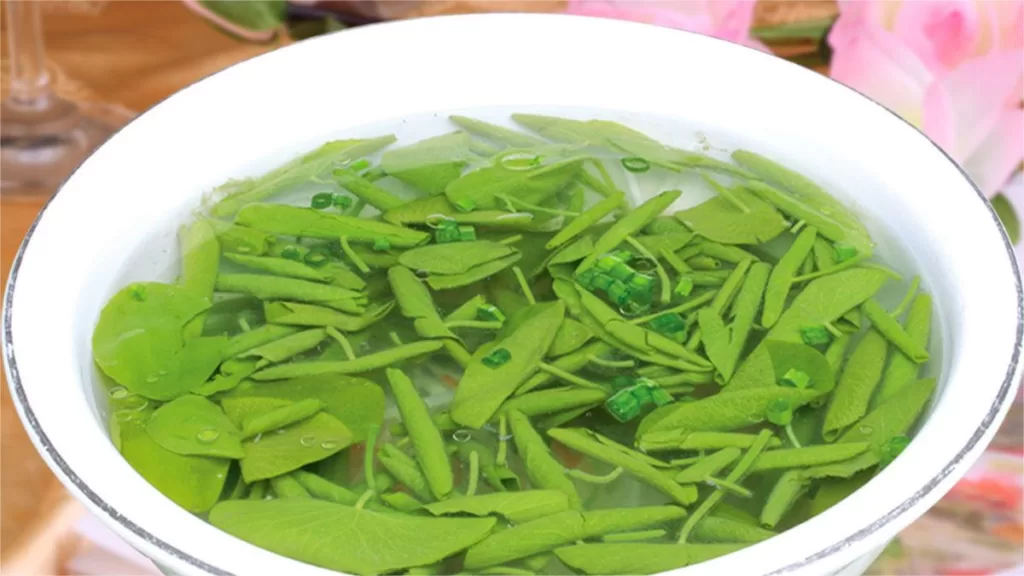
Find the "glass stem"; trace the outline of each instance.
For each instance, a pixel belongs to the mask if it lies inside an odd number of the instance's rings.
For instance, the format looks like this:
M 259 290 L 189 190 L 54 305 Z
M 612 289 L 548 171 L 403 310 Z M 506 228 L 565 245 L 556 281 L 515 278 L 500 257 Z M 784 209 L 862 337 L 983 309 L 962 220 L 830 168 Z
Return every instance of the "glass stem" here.
M 10 103 L 18 107 L 36 110 L 45 109 L 51 102 L 50 79 L 45 66 L 45 48 L 43 37 L 39 2 L 32 0 L 12 0 L 4 3 L 7 11 L 8 28 L 7 32 L 10 61 Z

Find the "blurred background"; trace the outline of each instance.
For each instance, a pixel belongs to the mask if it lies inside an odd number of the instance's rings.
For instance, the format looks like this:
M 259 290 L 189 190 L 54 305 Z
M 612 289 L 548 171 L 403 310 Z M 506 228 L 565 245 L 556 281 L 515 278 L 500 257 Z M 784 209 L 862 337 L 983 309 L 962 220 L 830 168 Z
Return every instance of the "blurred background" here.
M 696 31 L 771 52 L 857 88 L 917 124 L 962 164 L 991 199 L 1014 243 L 1019 241 L 1018 207 L 1024 207 L 1024 184 L 1021 176 L 1024 136 L 1024 0 L 927 1 L 731 0 L 599 1 L 595 0 L 469 1 L 441 0 L 340 1 L 284 0 L 6 1 L 2 1 L 2 149 L 0 221 L 0 269 L 5 280 L 20 242 L 46 200 L 80 160 L 122 124 L 183 87 L 236 62 L 315 35 L 386 20 L 444 14 L 505 11 L 564 12 L 635 20 Z M 1024 574 L 1024 405 L 1020 396 L 994 442 L 973 470 L 928 514 L 904 531 L 872 566 L 869 574 L 964 575 Z M 7 385 L 3 385 L 0 418 L 0 574 L 80 574 L 113 575 L 159 574 L 153 565 L 125 545 L 69 497 L 34 450 L 15 413 Z M 948 105 L 937 111 L 912 94 L 939 93 Z M 957 127 L 972 126 L 970 142 L 958 137 Z M 902 72 L 916 65 L 927 72 L 912 78 Z

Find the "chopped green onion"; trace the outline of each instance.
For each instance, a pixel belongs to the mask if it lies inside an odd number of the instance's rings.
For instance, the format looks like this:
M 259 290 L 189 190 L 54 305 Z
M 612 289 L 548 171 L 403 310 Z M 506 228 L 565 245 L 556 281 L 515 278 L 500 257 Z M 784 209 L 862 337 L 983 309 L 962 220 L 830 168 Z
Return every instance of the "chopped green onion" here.
M 825 326 L 821 325 L 819 326 L 807 326 L 800 328 L 800 336 L 804 343 L 811 346 L 815 346 L 828 344 L 831 340 L 831 335 Z
M 783 386 L 787 386 L 802 389 L 808 388 L 810 383 L 810 377 L 805 373 L 796 369 L 790 368 L 783 376 L 780 380 L 780 382 Z
M 334 203 L 334 194 L 327 192 L 321 192 L 323 193 L 318 193 L 313 196 L 310 203 L 311 207 L 318 210 L 323 210 L 331 207 Z

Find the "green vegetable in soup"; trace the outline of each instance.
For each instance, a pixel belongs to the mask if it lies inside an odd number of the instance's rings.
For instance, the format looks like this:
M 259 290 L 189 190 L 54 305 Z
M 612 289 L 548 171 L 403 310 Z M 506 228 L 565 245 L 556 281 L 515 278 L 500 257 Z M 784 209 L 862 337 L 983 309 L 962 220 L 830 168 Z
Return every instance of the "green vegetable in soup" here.
M 264 175 L 229 182 L 213 191 L 204 213 L 179 228 L 180 262 L 171 283 L 148 281 L 121 284 L 99 310 L 90 345 L 107 396 L 98 402 L 115 447 L 141 476 L 170 500 L 231 535 L 298 561 L 350 574 L 646 574 L 677 570 L 764 541 L 833 505 L 862 486 L 913 444 L 912 434 L 936 392 L 932 336 L 934 304 L 915 275 L 907 282 L 880 261 L 860 217 L 811 179 L 754 151 L 671 146 L 619 122 L 514 113 L 506 126 L 452 115 L 453 131 L 414 142 L 387 137 L 332 141 Z M 689 200 L 699 187 L 714 194 L 699 203 Z

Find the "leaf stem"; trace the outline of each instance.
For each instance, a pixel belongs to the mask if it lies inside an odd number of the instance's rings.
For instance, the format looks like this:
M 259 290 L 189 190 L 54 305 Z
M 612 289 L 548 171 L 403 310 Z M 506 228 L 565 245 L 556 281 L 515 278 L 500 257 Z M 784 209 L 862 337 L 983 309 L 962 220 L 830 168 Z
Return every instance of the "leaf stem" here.
M 709 291 L 693 298 L 677 306 L 660 311 L 649 315 L 628 320 L 629 324 L 642 324 L 650 321 L 663 314 L 672 313 L 682 313 L 702 306 L 710 302 L 714 298 L 717 291 Z
M 532 305 L 536 304 L 536 300 L 533 294 L 521 269 L 517 266 L 513 266 L 512 269 L 523 292 L 529 303 Z
M 785 426 L 785 429 L 787 436 L 794 448 L 801 448 L 802 446 L 795 434 L 792 427 L 791 422 Z
M 470 469 L 469 472 L 469 481 L 466 493 L 467 497 L 475 495 L 478 486 L 479 470 L 479 453 L 475 450 L 470 453 L 469 458 Z
M 517 234 L 498 240 L 497 242 L 504 245 L 513 244 L 518 242 L 522 240 L 524 236 Z
M 889 315 L 895 318 L 901 316 L 906 310 L 915 297 L 920 285 L 920 276 L 914 276 L 908 289 L 908 290 L 898 305 Z
M 329 326 L 325 329 L 329 336 L 339 343 L 346 356 L 350 360 L 354 360 L 356 357 L 354 350 L 345 336 L 333 327 Z
M 635 366 L 635 360 L 624 360 L 618 361 L 605 359 L 592 354 L 587 356 L 588 361 L 603 366 L 613 368 L 631 368 Z
M 351 260 L 358 270 L 364 274 L 370 273 L 370 269 L 368 266 L 355 252 L 350 245 L 346 236 L 341 236 L 340 241 L 341 247 L 346 256 Z
M 499 416 L 499 442 L 498 451 L 495 460 L 495 464 L 500 467 L 505 466 L 507 459 L 507 446 L 508 426 L 507 417 L 504 413 Z
M 376 484 L 374 474 L 376 444 L 380 429 L 379 425 L 374 424 L 369 427 L 365 448 L 364 459 L 364 465 L 365 479 L 368 487 L 368 491 L 372 494 L 376 493 Z
M 572 374 L 550 364 L 542 362 L 537 365 L 540 370 L 547 372 L 565 381 L 582 387 L 602 390 L 606 390 L 603 386 Z
M 566 473 L 567 475 L 585 482 L 593 484 L 606 484 L 610 483 L 619 477 L 624 471 L 622 467 L 618 467 L 606 475 L 593 475 L 578 469 L 566 469 Z
M 664 268 L 658 259 L 641 243 L 631 236 L 626 236 L 626 241 L 640 254 L 654 263 L 656 272 L 659 278 L 660 288 L 660 300 L 663 305 L 670 303 L 671 299 L 671 282 Z

